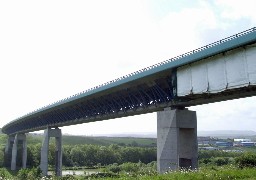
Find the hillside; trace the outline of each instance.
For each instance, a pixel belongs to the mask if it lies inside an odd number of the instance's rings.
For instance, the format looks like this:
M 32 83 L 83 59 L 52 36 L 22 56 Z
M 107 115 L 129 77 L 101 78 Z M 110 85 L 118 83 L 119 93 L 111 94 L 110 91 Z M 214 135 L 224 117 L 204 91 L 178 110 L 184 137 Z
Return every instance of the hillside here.
M 216 130 L 214 131 L 198 131 L 198 136 L 208 136 L 222 138 L 244 138 L 249 137 L 256 136 L 256 132 L 255 131 L 237 130 Z
M 124 134 L 119 136 L 116 134 L 113 136 L 110 135 L 106 136 L 84 136 L 66 135 L 64 134 L 62 140 L 63 138 L 63 145 L 69 145 L 90 144 L 95 145 L 108 146 L 112 144 L 117 144 L 123 146 L 127 146 L 156 147 L 157 143 L 157 139 L 152 137 L 154 134 L 146 134 L 144 138 L 141 134 L 128 134 L 130 135 Z M 253 140 L 255 139 L 256 141 L 256 132 L 252 131 L 225 131 L 221 130 L 223 131 L 198 131 L 198 136 L 208 136 L 220 138 L 249 138 Z M 27 136 L 27 140 L 28 144 L 33 144 L 42 143 L 43 139 L 43 134 L 29 133 Z M 6 142 L 6 138 L 7 136 L 3 134 L 0 134 L 0 145 L 4 146 Z M 54 143 L 54 138 L 51 138 L 50 142 Z M 1 133 L 1 128 L 0 131 Z
M 97 137 L 89 136 L 77 136 L 67 135 L 63 135 L 62 139 L 63 141 L 63 145 L 72 145 L 87 144 L 100 145 L 107 146 L 112 144 L 116 144 L 124 146 L 140 146 L 155 147 L 156 145 L 156 139 L 154 138 L 146 138 L 126 137 L 109 137 L 101 136 Z M 27 142 L 30 144 L 38 143 L 42 143 L 42 138 L 43 138 L 42 134 L 30 134 L 27 136 L 28 140 Z M 51 138 L 51 142 L 53 142 L 55 138 Z

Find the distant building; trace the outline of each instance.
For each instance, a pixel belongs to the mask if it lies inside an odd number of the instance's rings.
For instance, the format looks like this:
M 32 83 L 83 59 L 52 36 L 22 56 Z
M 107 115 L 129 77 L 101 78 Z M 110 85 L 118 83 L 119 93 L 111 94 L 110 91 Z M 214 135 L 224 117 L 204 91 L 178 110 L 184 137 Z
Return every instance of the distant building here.
M 199 147 L 200 146 L 207 146 L 215 144 L 216 139 L 213 138 L 209 136 L 200 136 L 198 137 L 197 138 Z
M 198 149 L 203 150 L 219 150 L 219 148 L 215 147 L 201 147 Z
M 215 145 L 219 147 L 229 147 L 233 146 L 233 142 L 219 141 L 217 141 Z
M 234 142 L 251 142 L 251 139 L 234 139 Z
M 253 143 L 249 143 L 251 142 L 251 139 L 234 139 L 234 146 L 249 146 Z
M 251 147 L 255 146 L 255 142 L 241 142 L 241 146 L 247 147 Z
M 197 137 L 198 141 L 210 141 L 211 139 L 211 137 L 209 136 L 199 136 Z

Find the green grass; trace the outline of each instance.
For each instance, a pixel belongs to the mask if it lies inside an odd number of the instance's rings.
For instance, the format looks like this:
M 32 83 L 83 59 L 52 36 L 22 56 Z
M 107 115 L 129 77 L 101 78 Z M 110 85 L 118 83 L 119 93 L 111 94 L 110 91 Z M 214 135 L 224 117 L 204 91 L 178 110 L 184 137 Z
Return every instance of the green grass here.
M 145 175 L 140 176 L 139 174 L 135 175 L 133 174 L 122 176 L 118 178 L 113 179 L 125 180 L 171 180 L 169 179 L 176 180 L 208 180 L 225 179 L 223 180 L 230 179 L 237 179 L 252 180 L 256 179 L 256 168 L 249 168 L 239 169 L 235 167 L 229 166 L 225 166 L 223 167 L 214 167 L 203 169 L 196 171 L 190 171 L 186 170 L 174 172 L 169 172 L 164 174 L 156 175 L 151 176 Z M 114 178 L 104 178 L 104 179 L 109 180 Z
M 215 180 L 219 179 L 230 180 L 238 179 L 245 180 L 255 180 L 256 178 L 256 169 L 254 168 L 238 169 L 230 167 L 229 168 L 225 167 L 226 168 L 219 168 L 207 169 L 195 171 L 186 171 L 170 172 L 165 174 L 153 175 L 150 176 L 148 175 L 131 174 L 127 173 L 126 175 L 121 175 L 118 177 L 111 177 L 91 178 L 87 178 L 90 179 L 115 180 L 171 180 Z M 84 175 L 78 176 L 80 175 L 69 175 L 69 179 L 87 179 Z M 67 179 L 68 176 L 64 176 L 61 178 L 53 177 L 48 179 L 51 179 L 55 180 Z M 13 177 L 14 180 L 17 177 Z M 47 178 L 41 178 L 43 179 L 47 179 Z

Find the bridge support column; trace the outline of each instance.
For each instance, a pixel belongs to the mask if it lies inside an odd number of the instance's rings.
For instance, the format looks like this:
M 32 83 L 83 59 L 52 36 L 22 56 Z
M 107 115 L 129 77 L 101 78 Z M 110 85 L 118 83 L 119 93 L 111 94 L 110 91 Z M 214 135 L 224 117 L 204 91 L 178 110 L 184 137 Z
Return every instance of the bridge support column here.
M 12 146 L 13 142 L 15 137 L 13 136 L 8 136 L 7 142 L 5 148 L 5 154 L 7 154 Z
M 27 145 L 26 136 L 24 133 L 24 137 L 22 145 L 22 150 L 23 148 L 22 155 L 22 168 L 26 168 L 27 160 Z
M 17 166 L 17 158 L 18 142 L 21 141 L 22 141 L 22 168 L 26 168 L 27 154 L 27 150 L 26 135 L 24 134 L 16 134 L 14 140 L 13 146 L 12 147 L 12 151 L 11 166 L 11 170 L 16 170 Z M 9 142 L 9 139 L 8 140 Z
M 5 148 L 4 159 L 4 163 L 5 167 L 11 167 L 12 150 L 12 147 L 14 142 L 15 136 L 11 135 L 9 135 L 7 141 Z
M 43 176 L 47 176 L 48 170 L 48 159 L 49 147 L 49 143 L 50 137 L 55 137 L 56 146 L 55 155 L 56 162 L 55 165 L 55 172 L 57 176 L 61 176 L 62 174 L 62 135 L 61 130 L 57 128 L 56 129 L 52 129 L 48 128 L 44 131 L 44 138 L 41 151 L 41 160 L 40 167 L 42 171 L 43 175 Z
M 197 132 L 197 123 L 196 112 L 187 110 L 188 109 L 180 110 L 176 109 L 172 110 L 171 108 L 167 108 L 163 110 L 165 111 L 157 112 L 157 168 L 158 172 L 163 173 L 170 170 L 177 170 L 180 168 L 187 168 L 194 169 L 198 167 L 198 155 Z

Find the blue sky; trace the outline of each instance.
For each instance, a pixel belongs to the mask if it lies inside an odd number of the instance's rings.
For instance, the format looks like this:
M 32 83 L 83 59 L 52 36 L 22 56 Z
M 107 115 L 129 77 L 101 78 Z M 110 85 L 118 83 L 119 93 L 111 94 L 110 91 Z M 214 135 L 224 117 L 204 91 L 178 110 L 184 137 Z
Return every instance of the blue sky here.
M 151 65 L 196 48 L 255 26 L 256 22 L 254 0 L 237 1 L 227 0 L 206 1 L 200 0 L 191 1 L 157 0 L 112 0 L 106 1 L 102 0 L 86 1 L 30 1 L 0 1 L 0 78 L 1 82 L 0 99 L 0 127 L 12 120 L 36 109 L 48 104 L 124 75 Z M 256 130 L 255 122 L 256 118 L 255 105 L 255 98 L 244 99 L 189 108 L 198 112 L 198 130 L 235 129 L 241 129 Z M 156 113 L 150 114 L 62 128 L 64 133 L 75 134 L 97 134 L 133 132 L 156 132 Z

